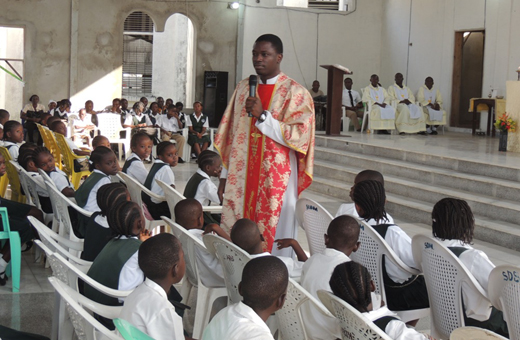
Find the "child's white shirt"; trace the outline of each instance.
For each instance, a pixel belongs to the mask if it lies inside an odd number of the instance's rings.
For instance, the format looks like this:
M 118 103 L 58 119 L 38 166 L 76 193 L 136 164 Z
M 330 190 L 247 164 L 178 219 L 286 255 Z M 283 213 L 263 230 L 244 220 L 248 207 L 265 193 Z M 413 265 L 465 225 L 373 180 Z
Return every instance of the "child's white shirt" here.
M 119 277 L 118 290 L 133 290 L 143 282 L 145 278 L 143 271 L 140 268 L 138 262 L 138 250 L 126 261 L 120 273 Z M 120 239 L 124 240 L 129 238 L 125 236 L 121 236 Z M 137 239 L 137 237 L 133 236 L 131 238 Z M 123 298 L 118 300 L 123 301 Z
M 385 330 L 383 330 L 389 337 L 395 340 L 423 340 L 427 339 L 426 336 L 418 332 L 413 328 L 408 328 L 405 323 L 400 320 L 391 320 L 386 326 Z M 361 313 L 366 317 L 373 322 L 383 317 L 388 316 L 397 317 L 397 315 L 391 311 L 385 306 L 384 306 L 376 310 L 365 313 Z
M 138 329 L 147 334 L 155 340 L 184 340 L 183 326 L 182 319 L 175 311 L 174 307 L 169 301 L 166 293 L 163 288 L 151 280 L 147 279 L 126 298 L 122 309 L 119 318 L 126 320 Z
M 156 179 L 160 180 L 171 186 L 175 184 L 175 177 L 172 169 L 169 165 L 161 167 L 157 172 L 152 182 L 151 189 L 152 192 L 160 196 L 164 196 L 164 192 L 162 188 L 157 184 Z M 157 200 L 153 197 L 151 197 L 151 202 L 158 204 L 163 201 Z M 153 163 L 164 163 L 161 159 L 156 159 Z
M 278 258 L 285 264 L 288 270 L 289 274 L 289 276 L 297 281 L 299 281 L 301 277 L 302 273 L 303 266 L 305 262 L 299 261 L 287 256 L 275 256 Z M 271 253 L 267 252 L 262 252 L 264 253 L 256 254 L 250 254 L 251 258 L 255 258 L 265 256 L 273 256 Z
M 55 171 L 49 172 L 49 176 L 57 188 L 59 192 L 60 192 L 64 191 L 62 190 L 68 187 L 74 189 L 74 186 L 69 182 L 68 177 L 63 171 L 57 168 L 56 167 Z
M 75 149 L 79 149 L 79 148 L 70 138 L 66 137 L 65 138 L 65 139 L 72 153 L 75 154 L 74 151 Z M 83 158 L 79 158 L 76 160 L 81 161 L 86 160 L 86 158 L 84 156 Z
M 210 206 L 210 201 L 218 204 L 220 203 L 220 199 L 218 195 L 218 189 L 216 185 L 212 182 L 208 174 L 198 168 L 197 173 L 206 178 L 199 183 L 196 193 L 194 198 L 201 203 L 202 206 Z
M 86 211 L 93 212 L 100 211 L 100 209 L 97 203 L 97 192 L 101 186 L 112 183 L 111 182 L 111 178 L 107 175 L 101 171 L 97 169 L 94 169 L 94 172 L 107 176 L 99 180 L 93 187 L 89 194 L 86 205 L 82 208 L 86 210 Z
M 16 143 L 9 141 L 4 141 L 4 147 L 7 148 L 11 156 L 11 159 L 17 162 L 19 154 L 19 151 L 20 145 Z
M 128 161 L 132 159 L 137 159 L 137 161 L 133 161 L 127 169 L 126 173 L 131 177 L 135 179 L 140 183 L 141 183 L 143 186 L 145 182 L 149 172 L 146 169 L 143 162 L 137 154 L 133 153 L 132 153 L 130 157 L 129 156 Z
M 325 290 L 331 292 L 329 281 L 336 266 L 342 263 L 351 261 L 349 257 L 342 252 L 331 248 L 326 248 L 322 253 L 314 254 L 307 260 L 303 266 L 300 285 L 318 300 L 317 290 Z M 325 316 L 313 306 L 305 303 L 302 307 L 302 316 L 303 320 L 308 327 L 309 338 L 314 339 L 327 340 L 341 338 L 341 331 L 339 322 L 336 318 Z
M 475 278 L 487 294 L 488 291 L 489 274 L 496 267 L 489 259 L 485 253 L 479 250 L 475 249 L 459 240 L 444 240 L 436 239 L 442 244 L 447 247 L 463 247 L 467 249 L 458 258 L 462 263 Z M 463 284 L 462 289 L 464 304 L 467 316 L 476 320 L 485 321 L 489 319 L 491 311 L 491 304 L 489 300 L 480 298 L 480 294 L 470 289 Z

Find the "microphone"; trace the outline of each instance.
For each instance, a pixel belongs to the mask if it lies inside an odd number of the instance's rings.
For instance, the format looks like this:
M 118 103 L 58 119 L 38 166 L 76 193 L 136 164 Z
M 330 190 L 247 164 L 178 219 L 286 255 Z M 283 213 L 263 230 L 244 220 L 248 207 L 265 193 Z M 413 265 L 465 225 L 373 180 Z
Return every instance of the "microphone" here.
M 249 80 L 249 96 L 251 97 L 255 97 L 256 95 L 257 79 L 257 75 L 250 75 Z M 253 116 L 249 111 L 248 113 L 248 117 L 253 117 Z

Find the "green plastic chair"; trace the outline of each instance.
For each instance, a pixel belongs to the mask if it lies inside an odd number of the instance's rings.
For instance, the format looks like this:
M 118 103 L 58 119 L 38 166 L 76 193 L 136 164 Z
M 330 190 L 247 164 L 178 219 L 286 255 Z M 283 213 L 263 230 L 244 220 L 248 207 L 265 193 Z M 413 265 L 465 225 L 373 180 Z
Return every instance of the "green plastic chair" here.
M 118 331 L 122 336 L 126 340 L 154 340 L 154 339 L 138 329 L 127 321 L 116 317 L 113 321 Z
M 11 277 L 12 281 L 12 292 L 19 292 L 20 284 L 21 260 L 21 242 L 20 237 L 18 232 L 12 232 L 10 229 L 7 208 L 1 206 L 0 211 L 0 216 L 2 221 L 3 229 L 0 233 L 0 238 L 2 245 L 9 240 L 10 244 L 11 260 L 6 269 L 6 276 Z

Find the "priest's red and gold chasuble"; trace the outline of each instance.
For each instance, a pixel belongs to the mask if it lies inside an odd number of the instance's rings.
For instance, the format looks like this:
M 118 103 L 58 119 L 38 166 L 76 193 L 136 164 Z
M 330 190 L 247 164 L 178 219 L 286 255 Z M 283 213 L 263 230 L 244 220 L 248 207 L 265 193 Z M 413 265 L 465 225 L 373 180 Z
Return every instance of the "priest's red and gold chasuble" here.
M 314 155 L 315 118 L 313 101 L 309 91 L 281 72 L 275 85 L 258 85 L 258 92 L 263 108 L 270 111 L 273 117 L 279 121 L 282 135 L 290 149 L 262 134 L 255 125 L 257 118 L 249 118 L 244 106 L 249 93 L 248 79 L 241 81 L 238 85 L 224 114 L 215 137 L 215 146 L 220 154 L 224 166 L 228 171 L 222 217 L 222 226 L 229 231 L 233 224 L 240 218 L 249 218 L 257 223 L 266 241 L 266 251 L 271 251 L 281 210 L 291 171 L 289 155 L 291 149 L 296 151 L 298 174 L 298 195 L 312 183 Z

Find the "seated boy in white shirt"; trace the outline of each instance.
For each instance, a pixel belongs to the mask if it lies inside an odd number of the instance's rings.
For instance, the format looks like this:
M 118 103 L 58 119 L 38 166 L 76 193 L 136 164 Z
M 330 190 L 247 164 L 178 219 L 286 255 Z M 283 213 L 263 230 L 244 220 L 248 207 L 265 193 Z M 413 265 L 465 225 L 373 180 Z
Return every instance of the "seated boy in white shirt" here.
M 368 180 L 374 180 L 379 182 L 384 185 L 384 179 L 383 175 L 379 172 L 374 170 L 363 170 L 357 174 L 354 180 L 354 184 L 351 188 L 349 196 L 353 201 L 352 195 L 355 185 L 360 182 Z M 354 203 L 345 203 L 340 206 L 337 212 L 335 217 L 343 215 L 350 215 L 361 219 L 358 214 Z M 385 222 L 393 225 L 394 221 L 393 218 L 387 212 Z
M 175 221 L 180 225 L 186 229 L 193 235 L 202 241 L 203 235 L 213 232 L 224 239 L 231 240 L 228 234 L 222 230 L 222 228 L 216 224 L 208 224 L 203 230 L 204 220 L 202 205 L 195 199 L 190 198 L 180 201 L 175 207 Z M 218 259 L 212 254 L 207 251 L 196 247 L 195 251 L 197 258 L 197 265 L 202 283 L 208 287 L 225 287 L 223 270 Z
M 138 264 L 147 279 L 140 285 L 126 298 L 119 318 L 124 319 L 143 332 L 157 340 L 184 340 L 182 318 L 176 313 L 175 308 L 168 298 L 172 285 L 178 283 L 185 274 L 185 263 L 184 256 L 180 242 L 171 234 L 163 233 L 150 238 L 140 245 L 138 255 Z
M 78 156 L 89 156 L 91 152 L 84 150 L 80 149 L 71 139 L 66 137 L 67 135 L 67 128 L 65 124 L 61 120 L 53 122 L 50 128 L 52 132 L 58 133 L 63 135 L 69 147 L 74 154 Z M 75 171 L 84 171 L 89 170 L 89 163 L 87 158 L 79 158 L 75 160 Z M 76 161 L 79 167 L 76 166 Z
M 243 301 L 229 306 L 220 311 L 211 321 L 206 328 L 203 334 L 202 340 L 246 340 L 250 339 L 261 340 L 274 340 L 273 336 L 265 322 L 271 315 L 283 307 L 288 287 L 288 272 L 283 262 L 273 256 L 266 256 L 250 260 L 245 266 L 242 275 L 242 280 L 239 286 L 239 292 L 243 297 Z
M 142 132 L 138 132 L 132 136 L 130 145 L 132 153 L 125 162 L 122 171 L 138 181 L 139 183 L 144 184 L 149 172 L 145 167 L 143 161 L 149 158 L 151 154 L 152 150 L 153 144 L 152 138 L 146 133 Z
M 424 340 L 430 338 L 412 328 L 408 328 L 406 324 L 400 320 L 396 314 L 391 311 L 385 306 L 383 301 L 379 302 L 374 298 L 375 285 L 368 270 L 360 264 L 353 262 L 347 262 L 338 265 L 334 270 L 330 279 L 330 286 L 334 295 L 342 299 L 361 313 L 393 339 L 398 340 Z
M 271 256 L 271 254 L 264 250 L 265 244 L 264 238 L 255 222 L 248 219 L 244 218 L 238 220 L 232 227 L 230 236 L 232 242 L 255 258 L 265 256 Z M 277 256 L 287 267 L 290 277 L 297 279 L 301 276 L 301 271 L 304 263 L 307 259 L 307 256 L 296 240 L 288 239 L 283 240 L 274 240 L 279 243 L 284 242 L 285 247 L 292 246 L 298 257 L 298 261 L 295 261 L 293 258 L 281 256 Z
M 324 290 L 331 291 L 329 283 L 330 277 L 334 269 L 338 264 L 351 261 L 349 257 L 351 253 L 357 251 L 360 245 L 358 240 L 360 231 L 360 227 L 358 222 L 355 218 L 348 216 L 339 216 L 332 221 L 327 230 L 327 234 L 324 235 L 326 248 L 323 253 L 314 254 L 305 262 L 302 272 L 302 278 L 300 283 L 304 289 L 318 299 L 317 290 Z M 328 340 L 341 338 L 341 332 L 339 322 L 336 318 L 326 316 L 310 304 L 304 304 L 302 307 L 302 316 L 309 338 L 313 339 Z

